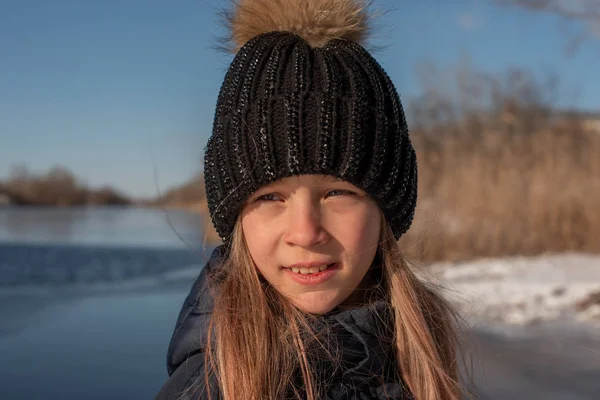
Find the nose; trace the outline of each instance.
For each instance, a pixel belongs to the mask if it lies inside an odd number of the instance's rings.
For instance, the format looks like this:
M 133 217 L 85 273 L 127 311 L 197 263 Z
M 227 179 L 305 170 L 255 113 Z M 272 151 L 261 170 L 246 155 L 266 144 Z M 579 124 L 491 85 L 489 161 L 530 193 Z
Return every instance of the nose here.
M 291 246 L 296 246 L 304 248 L 315 248 L 328 242 L 329 236 L 322 223 L 322 214 L 318 206 L 314 204 L 310 199 L 306 198 L 295 199 L 288 210 L 288 225 L 285 230 L 284 239 L 287 244 Z

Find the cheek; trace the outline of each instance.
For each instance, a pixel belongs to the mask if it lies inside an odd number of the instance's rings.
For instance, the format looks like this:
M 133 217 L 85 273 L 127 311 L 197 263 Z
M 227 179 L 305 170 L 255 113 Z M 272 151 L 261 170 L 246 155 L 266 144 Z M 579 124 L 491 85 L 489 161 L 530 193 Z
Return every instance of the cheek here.
M 270 259 L 269 255 L 272 254 L 273 234 L 272 230 L 264 228 L 264 222 L 257 220 L 254 215 L 250 214 L 250 215 L 242 217 L 242 226 L 244 238 L 249 252 L 254 262 L 262 273 L 263 269 L 267 260 Z
M 378 245 L 381 226 L 380 218 L 377 209 L 370 209 L 370 208 L 348 218 L 347 216 L 337 230 L 337 237 L 348 253 L 359 255 L 363 258 L 363 255 L 368 257 L 372 249 L 375 252 Z

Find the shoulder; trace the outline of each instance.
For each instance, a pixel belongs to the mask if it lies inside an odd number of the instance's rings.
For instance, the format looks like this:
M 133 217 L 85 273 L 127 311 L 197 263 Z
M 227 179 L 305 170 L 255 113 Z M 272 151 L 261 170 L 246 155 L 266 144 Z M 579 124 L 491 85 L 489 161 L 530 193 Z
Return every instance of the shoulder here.
M 214 300 L 210 292 L 209 285 L 209 279 L 210 273 L 221 265 L 224 254 L 224 250 L 222 246 L 218 246 L 213 252 L 210 259 L 205 266 L 194 283 L 190 292 L 183 304 L 174 329 L 169 346 L 167 360 L 168 373 L 171 374 L 192 355 L 203 352 L 207 338 L 208 326 L 214 305 Z
M 162 387 L 158 394 L 156 395 L 155 400 L 186 400 L 209 399 L 209 393 L 207 387 L 205 377 L 206 362 L 204 352 L 190 357 L 176 369 Z M 216 400 L 220 399 L 220 395 L 217 383 L 215 379 L 211 377 L 210 386 L 210 398 Z

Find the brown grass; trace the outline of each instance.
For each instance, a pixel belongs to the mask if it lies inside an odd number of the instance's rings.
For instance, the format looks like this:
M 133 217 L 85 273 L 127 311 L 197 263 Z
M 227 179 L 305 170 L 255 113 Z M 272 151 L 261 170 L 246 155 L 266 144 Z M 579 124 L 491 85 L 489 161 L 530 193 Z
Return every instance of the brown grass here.
M 570 250 L 600 252 L 600 138 L 600 134 L 579 132 L 564 128 L 555 128 L 536 131 L 527 136 L 512 137 L 505 132 L 485 135 L 478 143 L 459 137 L 445 139 L 433 149 L 422 139 L 415 140 L 418 151 L 420 171 L 420 200 L 413 228 L 407 236 L 407 248 L 413 256 L 428 260 L 441 259 L 460 259 L 477 257 L 566 251 Z
M 497 97 L 496 104 L 485 113 L 471 109 L 447 118 L 444 125 L 421 124 L 412 133 L 420 170 L 420 197 L 413 227 L 403 239 L 404 247 L 411 257 L 424 261 L 451 260 L 511 255 L 532 255 L 548 252 L 578 251 L 600 252 L 600 132 L 590 130 L 585 122 L 575 114 L 558 113 L 542 102 L 539 95 L 528 98 L 519 90 L 526 87 L 530 94 L 542 89 L 529 79 L 526 84 Z

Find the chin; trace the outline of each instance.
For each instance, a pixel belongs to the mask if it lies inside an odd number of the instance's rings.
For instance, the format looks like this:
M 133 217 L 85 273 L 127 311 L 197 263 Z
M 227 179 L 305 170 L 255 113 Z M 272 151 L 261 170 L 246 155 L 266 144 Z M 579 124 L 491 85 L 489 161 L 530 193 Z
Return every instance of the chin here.
M 290 299 L 294 305 L 303 311 L 307 313 L 318 315 L 326 314 L 342 303 L 345 299 L 337 293 L 310 292 L 308 293 L 304 293 L 294 299 Z

